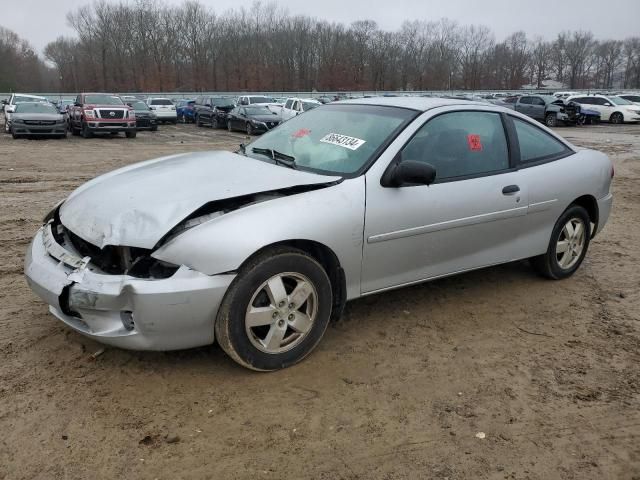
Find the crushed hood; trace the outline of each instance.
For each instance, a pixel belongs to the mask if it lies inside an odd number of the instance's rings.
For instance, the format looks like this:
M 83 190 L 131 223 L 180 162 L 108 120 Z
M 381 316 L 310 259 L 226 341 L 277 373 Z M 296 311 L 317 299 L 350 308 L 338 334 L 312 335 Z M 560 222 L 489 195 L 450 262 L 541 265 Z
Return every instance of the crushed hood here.
M 136 164 L 105 174 L 86 183 L 73 192 L 60 208 L 60 220 L 67 228 L 83 239 L 101 248 L 107 245 L 153 248 L 166 233 L 196 210 L 209 202 L 292 187 L 333 182 L 340 178 L 299 171 L 224 151 L 216 151 L 175 155 Z

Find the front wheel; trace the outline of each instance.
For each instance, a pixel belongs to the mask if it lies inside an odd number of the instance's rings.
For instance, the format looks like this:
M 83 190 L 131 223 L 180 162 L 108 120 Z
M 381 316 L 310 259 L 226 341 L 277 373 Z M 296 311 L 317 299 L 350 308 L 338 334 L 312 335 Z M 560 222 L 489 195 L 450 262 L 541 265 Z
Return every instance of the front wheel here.
M 214 129 L 220 128 L 219 127 L 217 118 L 213 117 L 211 121 L 211 128 Z
M 618 112 L 616 112 L 612 114 L 610 118 L 610 122 L 614 124 L 621 124 L 624 122 L 624 118 L 622 114 Z
M 288 367 L 304 359 L 319 343 L 328 325 L 332 307 L 332 293 L 330 281 L 323 267 L 314 259 L 300 250 L 278 247 L 263 252 L 243 267 L 227 292 L 218 313 L 215 325 L 215 335 L 219 345 L 234 361 L 247 368 L 260 371 L 272 371 Z
M 136 138 L 137 134 L 137 131 L 133 130 L 134 131 L 126 131 L 125 134 L 126 138 Z
M 531 258 L 531 263 L 538 272 L 551 279 L 563 279 L 572 275 L 580 266 L 587 252 L 590 241 L 591 221 L 588 213 L 584 207 L 577 205 L 572 205 L 561 215 L 554 227 L 546 254 Z
M 550 113 L 546 115 L 545 120 L 546 127 L 553 128 L 557 126 L 557 118 L 556 114 Z
M 249 137 L 250 136 L 253 134 L 253 129 L 252 125 L 248 122 L 246 124 L 246 133 Z
M 150 131 L 156 131 L 158 130 L 158 126 L 157 125 L 153 125 L 152 127 L 151 125 Z
M 81 134 L 83 138 L 87 139 L 92 137 L 93 136 L 93 132 L 91 131 L 86 123 L 83 123 L 82 125 Z

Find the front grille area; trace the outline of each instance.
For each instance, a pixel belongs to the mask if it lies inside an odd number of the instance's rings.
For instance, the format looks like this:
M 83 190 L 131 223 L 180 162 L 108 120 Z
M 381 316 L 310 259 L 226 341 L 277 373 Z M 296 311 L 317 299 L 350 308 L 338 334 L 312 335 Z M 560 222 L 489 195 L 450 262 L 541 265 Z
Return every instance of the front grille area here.
M 126 127 L 129 125 L 126 123 L 116 123 L 100 122 L 99 124 L 98 122 L 98 127 Z
M 100 109 L 98 110 L 100 118 L 104 118 L 108 119 L 109 118 L 120 119 L 124 118 L 124 110 L 110 109 Z
M 25 125 L 53 125 L 56 123 L 55 120 L 24 120 Z

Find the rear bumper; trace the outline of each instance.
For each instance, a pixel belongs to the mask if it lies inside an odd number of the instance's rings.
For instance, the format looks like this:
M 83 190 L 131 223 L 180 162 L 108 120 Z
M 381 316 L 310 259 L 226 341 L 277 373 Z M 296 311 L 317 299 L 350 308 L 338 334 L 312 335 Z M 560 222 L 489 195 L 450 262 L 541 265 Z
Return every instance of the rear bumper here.
M 74 268 L 56 259 L 51 255 L 65 248 L 55 242 L 52 248 L 50 235 L 46 237 L 49 244 L 45 246 L 44 226 L 38 231 L 26 253 L 25 264 L 25 276 L 30 288 L 49 305 L 50 312 L 75 331 L 102 343 L 126 349 L 145 350 L 171 350 L 188 348 L 211 344 L 214 340 L 214 323 L 220 303 L 235 275 L 223 275 L 209 276 L 182 266 L 172 277 L 164 279 L 143 279 L 122 275 L 108 275 L 92 271 L 91 264 Z
M 173 120 L 177 119 L 177 112 L 174 110 L 165 111 L 161 110 L 154 110 L 154 112 L 159 120 Z
M 598 223 L 596 229 L 593 233 L 593 237 L 602 230 L 607 222 L 609 218 L 612 207 L 613 201 L 613 196 L 610 192 L 608 195 L 602 198 L 597 201 L 598 207 Z

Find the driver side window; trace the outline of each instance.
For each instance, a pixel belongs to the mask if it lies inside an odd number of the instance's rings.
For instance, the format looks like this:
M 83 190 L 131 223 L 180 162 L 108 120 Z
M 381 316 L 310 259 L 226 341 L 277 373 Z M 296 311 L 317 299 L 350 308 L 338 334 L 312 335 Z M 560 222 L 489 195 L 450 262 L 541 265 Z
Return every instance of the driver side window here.
M 501 117 L 498 113 L 475 111 L 464 111 L 441 114 L 427 121 L 401 151 L 401 161 L 410 160 L 419 161 L 431 164 L 436 169 L 436 182 L 448 179 L 486 174 L 509 169 L 509 157 L 506 136 Z

